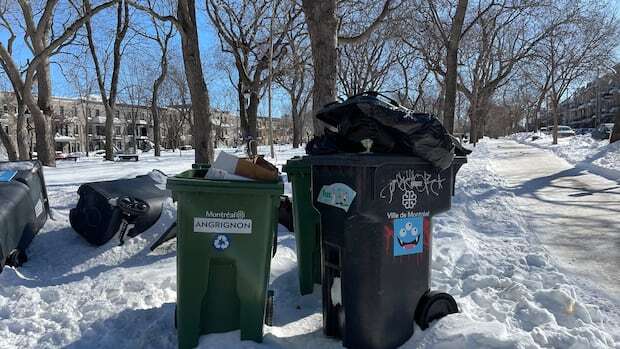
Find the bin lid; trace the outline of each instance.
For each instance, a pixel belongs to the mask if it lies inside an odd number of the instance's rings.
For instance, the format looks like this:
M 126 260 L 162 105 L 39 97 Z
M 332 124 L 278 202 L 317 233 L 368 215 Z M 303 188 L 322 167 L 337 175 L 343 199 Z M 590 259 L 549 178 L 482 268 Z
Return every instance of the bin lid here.
M 311 169 L 311 163 L 310 156 L 297 156 L 288 160 L 286 164 L 282 166 L 282 171 L 288 173 L 309 173 Z
M 239 193 L 264 194 L 274 194 L 279 195 L 283 194 L 284 187 L 281 179 L 275 182 L 251 181 L 212 180 L 204 178 L 197 173 L 204 173 L 204 169 L 192 169 L 181 173 L 168 179 L 166 187 L 174 192 L 198 192 L 221 193 L 228 193 L 232 194 Z
M 309 157 L 309 159 L 312 165 L 362 167 L 380 167 L 386 165 L 409 165 L 434 166 L 429 162 L 419 157 L 396 154 L 366 153 L 337 153 L 339 154 L 325 155 L 320 155 Z M 453 161 L 453 165 L 457 165 L 459 166 L 467 162 L 466 157 L 464 156 L 456 156 Z

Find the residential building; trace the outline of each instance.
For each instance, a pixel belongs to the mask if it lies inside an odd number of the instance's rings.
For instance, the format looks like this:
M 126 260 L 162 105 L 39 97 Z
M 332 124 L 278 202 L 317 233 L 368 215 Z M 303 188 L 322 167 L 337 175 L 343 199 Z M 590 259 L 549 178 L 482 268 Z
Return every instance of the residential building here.
M 620 74 L 614 74 L 610 73 L 600 77 L 589 83 L 585 86 L 576 90 L 571 97 L 561 103 L 559 107 L 560 119 L 560 124 L 571 126 L 574 128 L 592 128 L 597 126 L 602 123 L 613 123 L 615 119 L 616 115 L 620 114 Z M 615 66 L 615 71 L 620 72 L 620 64 Z

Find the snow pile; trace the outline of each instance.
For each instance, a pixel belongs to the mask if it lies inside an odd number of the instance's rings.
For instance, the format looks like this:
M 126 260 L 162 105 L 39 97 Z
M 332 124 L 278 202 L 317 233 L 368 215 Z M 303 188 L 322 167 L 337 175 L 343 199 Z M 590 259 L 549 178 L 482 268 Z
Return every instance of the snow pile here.
M 177 339 L 173 321 L 176 292 L 175 243 L 167 243 L 153 253 L 148 247 L 174 218 L 175 208 L 172 202 L 166 202 L 162 220 L 155 227 L 119 247 L 114 240 L 101 247 L 90 246 L 70 228 L 67 212 L 77 203 L 77 189 L 80 183 L 146 174 L 154 168 L 173 174 L 191 167 L 193 152 L 184 152 L 181 157 L 176 153 L 166 153 L 158 159 L 146 154 L 136 163 L 108 163 L 95 159 L 60 164 L 56 169 L 44 169 L 55 220 L 49 221 L 28 250 L 30 260 L 20 269 L 5 268 L 0 277 L 0 348 L 41 348 L 175 348 Z M 504 188 L 503 180 L 493 173 L 483 141 L 459 173 L 452 211 L 434 219 L 433 265 L 433 289 L 445 291 L 454 295 L 462 312 L 437 321 L 425 332 L 416 327 L 414 337 L 405 344 L 404 348 L 556 347 L 560 348 L 611 347 L 620 345 L 619 325 L 611 322 L 607 309 L 600 309 L 583 301 L 582 290 L 572 286 L 568 277 L 561 273 L 527 230 L 527 222 L 520 217 L 513 204 L 514 195 Z M 299 296 L 294 235 L 281 230 L 278 240 L 278 252 L 272 261 L 270 289 L 275 291 L 274 327 L 265 327 L 265 343 L 239 342 L 239 331 L 201 336 L 199 348 L 341 348 L 341 341 L 323 337 L 320 287 L 308 296 Z M 274 161 L 279 166 L 289 158 L 304 152 L 281 146 Z
M 579 135 L 558 139 L 558 144 L 552 145 L 553 136 L 541 133 L 525 132 L 515 134 L 510 137 L 518 142 L 549 150 L 570 163 L 586 168 L 602 176 L 616 178 L 620 178 L 620 141 L 610 145 L 607 140 L 597 140 L 592 138 L 591 135 Z M 534 141 L 533 136 L 539 137 Z
M 542 247 L 538 246 L 535 237 L 527 231 L 527 222 L 515 209 L 515 195 L 507 189 L 502 179 L 492 173 L 486 143 L 481 143 L 457 178 L 457 191 L 451 212 L 434 221 L 433 288 L 446 291 L 455 296 L 461 310 L 460 314 L 445 318 L 425 332 L 418 332 L 410 343 L 412 347 L 432 347 L 447 344 L 457 347 L 601 347 L 614 347 L 620 337 L 618 325 L 596 307 L 585 303 L 578 295 L 582 291 L 573 286 L 568 278 L 558 270 Z

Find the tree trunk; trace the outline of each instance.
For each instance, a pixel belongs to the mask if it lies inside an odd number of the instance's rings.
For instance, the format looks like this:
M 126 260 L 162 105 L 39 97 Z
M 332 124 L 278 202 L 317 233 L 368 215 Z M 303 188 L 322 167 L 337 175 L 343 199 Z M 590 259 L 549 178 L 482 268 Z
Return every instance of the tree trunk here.
M 443 125 L 451 134 L 454 130 L 454 123 L 456 104 L 458 64 L 458 50 L 465 16 L 468 4 L 468 0 L 459 0 L 451 28 L 448 46 L 446 48 L 446 75 L 444 87 L 445 93 L 443 107 Z
M 153 84 L 152 98 L 151 103 L 151 110 L 153 118 L 153 124 L 154 130 L 153 134 L 154 140 L 154 154 L 156 157 L 160 156 L 161 150 L 160 120 L 160 118 L 158 107 L 158 98 L 159 90 L 165 79 L 167 74 L 168 69 L 167 48 L 169 35 L 166 39 L 165 43 L 161 46 L 162 50 L 162 54 L 160 62 L 161 71 L 160 74 Z
M 314 69 L 313 100 L 312 108 L 314 115 L 326 104 L 336 100 L 337 68 L 337 46 L 338 20 L 336 16 L 337 3 L 336 0 L 319 1 L 315 0 L 302 0 L 302 6 L 306 19 L 310 36 Z M 314 121 L 314 131 L 317 135 L 323 133 L 324 124 L 315 118 Z
M 195 4 L 195 0 L 178 0 L 177 7 L 179 26 L 179 31 L 181 34 L 181 39 L 185 71 L 192 102 L 192 107 L 194 114 L 194 132 L 192 132 L 192 138 L 194 142 L 195 149 L 195 163 L 201 163 L 212 162 L 213 158 L 213 151 L 211 139 L 211 115 L 208 89 L 204 81 L 198 40 Z
M 613 127 L 609 142 L 612 143 L 619 141 L 620 141 L 620 113 L 617 113 L 615 119 L 614 127 Z
M 246 112 L 247 124 L 246 134 L 256 141 L 251 143 L 251 149 L 252 154 L 258 154 L 257 151 L 258 140 L 257 119 L 258 108 L 260 101 L 259 96 L 257 92 L 253 90 L 250 94 L 250 99 L 248 107 Z
M 105 125 L 105 160 L 110 161 L 114 161 L 114 152 L 113 127 L 114 109 L 108 105 L 104 103 L 104 107 L 106 116 Z
M 34 125 L 36 143 L 37 159 L 45 166 L 55 167 L 55 150 L 53 144 L 53 137 L 51 127 L 51 122 L 46 121 L 46 117 L 32 98 L 25 103 L 29 108 Z
M 297 110 L 297 103 L 293 103 L 291 115 L 292 120 L 293 132 L 293 148 L 298 148 L 301 142 L 301 119 L 300 114 Z
M 10 161 L 15 161 L 18 159 L 15 145 L 10 136 L 5 130 L 4 128 L 0 126 L 0 140 L 5 149 L 6 149 L 9 162 Z
M 558 116 L 558 105 L 557 101 L 554 97 L 551 104 L 554 125 L 553 132 L 553 143 L 551 143 L 555 145 L 558 144 L 558 127 L 559 123 Z
M 20 160 L 30 160 L 30 153 L 28 143 L 28 131 L 26 125 L 26 120 L 25 111 L 26 107 L 22 99 L 18 97 L 17 104 L 17 127 L 16 131 L 17 145 Z

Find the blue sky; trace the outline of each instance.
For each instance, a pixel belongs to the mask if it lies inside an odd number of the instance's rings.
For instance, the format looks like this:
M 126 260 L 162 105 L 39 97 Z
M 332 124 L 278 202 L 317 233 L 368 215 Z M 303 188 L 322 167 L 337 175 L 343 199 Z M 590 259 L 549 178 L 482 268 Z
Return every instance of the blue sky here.
M 205 3 L 199 3 L 197 18 L 199 22 L 199 38 L 204 69 L 205 82 L 207 82 L 213 107 L 238 113 L 236 93 L 228 78 L 227 73 L 218 68 L 216 63 L 222 56 L 219 40 L 203 9 Z M 131 74 L 136 74 L 137 78 L 148 79 L 149 72 L 141 71 L 139 64 L 131 60 L 159 60 L 158 53 L 156 46 L 151 46 L 152 52 L 141 52 L 142 48 L 132 48 L 128 58 L 123 60 L 123 65 L 126 70 L 121 78 L 132 79 Z M 77 94 L 67 81 L 58 64 L 51 64 L 52 75 L 53 95 L 58 96 L 75 97 Z M 273 114 L 276 118 L 288 112 L 289 108 L 287 95 L 274 84 Z M 18 38 L 15 42 L 14 54 L 19 64 L 24 64 L 31 56 L 30 52 L 21 39 L 22 35 L 18 34 Z M 104 20 L 103 26 L 114 20 L 112 12 L 102 13 L 95 20 Z M 173 40 L 172 50 L 176 50 L 175 55 L 181 58 L 180 41 L 178 34 Z M 267 99 L 265 95 L 259 108 L 259 114 L 267 116 Z M 6 90 L 12 88 L 2 71 L 2 76 L 0 88 Z M 8 34 L 4 28 L 0 28 L 0 39 L 6 45 Z M 63 61 L 64 57 L 58 55 L 53 58 L 52 62 Z M 99 26 L 93 21 L 93 28 L 97 31 Z M 105 43 L 97 42 L 96 44 L 103 46 Z M 91 62 L 88 54 L 85 58 Z M 64 69 L 68 68 L 63 64 Z
M 238 108 L 234 89 L 229 80 L 226 73 L 216 63 L 221 56 L 219 40 L 203 9 L 205 2 L 198 2 L 199 9 L 197 16 L 199 23 L 199 38 L 203 60 L 205 79 L 208 84 L 213 107 L 236 112 Z M 54 91 L 54 95 L 71 97 L 76 95 L 65 79 L 58 65 L 52 65 L 52 80 Z M 276 88 L 274 83 L 274 116 L 278 117 L 288 112 L 289 108 L 288 97 L 283 91 Z M 126 73 L 125 78 L 134 78 L 130 74 L 135 74 L 148 79 L 148 72 L 141 71 L 131 57 L 125 60 Z M 30 55 L 19 33 L 15 48 L 16 56 L 22 65 Z M 138 59 L 158 59 L 156 54 L 144 55 L 141 49 L 133 49 L 132 55 Z M 267 100 L 265 95 L 258 112 L 263 115 L 267 115 Z M 611 5 L 618 18 L 620 18 L 620 1 L 611 1 Z M 180 58 L 180 43 L 177 35 L 173 48 Z M 5 29 L 0 29 L 0 40 L 6 44 L 7 34 Z M 0 79 L 0 89 L 10 89 L 8 82 L 4 79 Z M 107 25 L 113 15 L 111 12 L 98 17 L 104 18 Z M 620 47 L 618 47 L 616 56 L 620 62 Z M 58 60 L 62 57 L 57 57 L 53 60 Z M 90 60 L 90 55 L 85 58 Z

